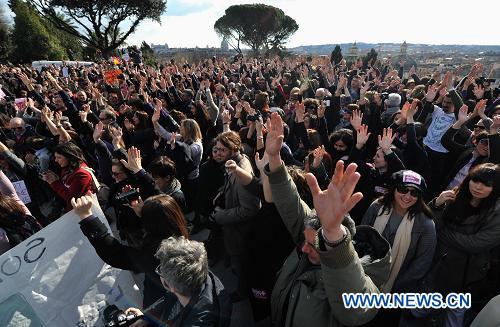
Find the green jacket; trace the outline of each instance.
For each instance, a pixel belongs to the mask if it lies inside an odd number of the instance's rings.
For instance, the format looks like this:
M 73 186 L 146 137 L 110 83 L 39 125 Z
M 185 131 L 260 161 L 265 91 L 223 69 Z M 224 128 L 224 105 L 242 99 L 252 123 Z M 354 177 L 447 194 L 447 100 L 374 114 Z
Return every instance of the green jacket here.
M 376 314 L 379 309 L 345 309 L 342 299 L 342 293 L 379 293 L 378 286 L 388 278 L 390 267 L 390 248 L 387 242 L 373 228 L 366 226 L 362 227 L 364 239 L 374 245 L 375 253 L 370 253 L 372 261 L 362 265 L 351 238 L 355 233 L 351 217 L 346 217 L 343 224 L 347 225 L 348 235 L 343 243 L 327 251 L 319 251 L 320 255 L 321 265 L 314 265 L 310 263 L 307 257 L 300 252 L 300 248 L 294 249 L 285 262 L 279 274 L 272 293 L 271 301 L 273 322 L 278 326 L 355 326 L 363 324 L 371 320 Z M 316 215 L 315 211 L 310 209 L 300 198 L 295 185 L 283 164 L 277 172 L 271 173 L 266 166 L 274 202 L 289 232 L 297 245 L 302 244 L 305 218 Z

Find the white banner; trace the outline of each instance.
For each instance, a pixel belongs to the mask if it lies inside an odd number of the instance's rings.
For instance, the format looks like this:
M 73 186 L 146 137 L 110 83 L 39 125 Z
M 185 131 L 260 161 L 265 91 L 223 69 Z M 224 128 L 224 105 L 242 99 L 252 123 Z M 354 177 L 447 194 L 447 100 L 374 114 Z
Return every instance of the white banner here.
M 107 305 L 114 304 L 119 308 L 140 307 L 141 299 L 137 288 L 134 284 L 130 272 L 110 267 L 101 260 L 90 243 L 80 230 L 78 216 L 71 211 L 9 251 L 0 256 L 0 326 L 103 326 L 102 312 Z M 108 225 L 100 208 L 94 205 L 92 209 L 93 214 L 97 216 Z

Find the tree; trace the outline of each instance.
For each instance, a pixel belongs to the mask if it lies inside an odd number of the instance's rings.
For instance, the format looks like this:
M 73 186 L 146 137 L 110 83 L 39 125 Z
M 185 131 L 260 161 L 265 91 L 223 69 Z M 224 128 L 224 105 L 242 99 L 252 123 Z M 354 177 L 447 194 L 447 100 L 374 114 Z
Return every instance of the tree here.
M 332 51 L 330 60 L 333 65 L 336 65 L 340 63 L 343 58 L 342 53 L 342 51 L 340 45 L 336 45 L 333 51 Z
M 0 5 L 0 61 L 4 61 L 8 59 L 11 50 L 10 33 L 10 29 L 5 12 L 4 7 Z
M 369 66 L 370 66 L 374 65 L 377 60 L 378 54 L 374 48 L 372 48 L 368 54 L 363 58 L 363 68 L 365 68 L 365 69 Z
M 10 3 L 11 8 L 15 15 L 14 22 L 14 28 L 12 33 L 13 53 L 13 58 L 15 61 L 28 62 L 34 60 L 60 60 L 65 59 L 64 50 L 57 39 L 51 34 L 47 30 L 43 24 L 41 19 L 33 8 L 28 4 L 20 0 L 11 0 Z
M 150 19 L 159 22 L 162 14 L 166 9 L 166 0 L 94 0 L 90 1 L 74 0 L 27 0 L 33 4 L 42 15 L 49 20 L 58 28 L 78 38 L 87 46 L 95 49 L 105 57 L 107 57 L 122 44 L 136 29 L 140 22 L 146 19 Z M 123 26 L 127 26 L 126 30 Z
M 146 65 L 155 67 L 157 64 L 156 55 L 155 57 L 154 51 L 149 44 L 144 41 L 143 41 L 141 45 L 140 49 L 142 53 L 143 60 Z
M 51 31 L 53 35 L 59 42 L 65 53 L 65 57 L 69 58 L 71 60 L 79 60 L 83 59 L 83 50 L 82 41 L 78 38 L 68 33 L 63 30 L 58 29 L 52 22 L 44 18 L 43 23 L 47 30 Z M 65 19 L 69 25 L 72 23 L 63 16 L 61 16 L 61 19 Z
M 298 25 L 294 19 L 288 16 L 280 9 L 275 7 L 262 4 L 247 4 L 243 5 L 234 5 L 227 8 L 224 15 L 217 20 L 214 25 L 215 31 L 221 36 L 226 37 L 230 45 L 241 54 L 240 43 L 247 45 L 252 49 L 255 55 L 258 55 L 261 50 L 273 52 L 278 52 L 289 37 L 298 30 Z

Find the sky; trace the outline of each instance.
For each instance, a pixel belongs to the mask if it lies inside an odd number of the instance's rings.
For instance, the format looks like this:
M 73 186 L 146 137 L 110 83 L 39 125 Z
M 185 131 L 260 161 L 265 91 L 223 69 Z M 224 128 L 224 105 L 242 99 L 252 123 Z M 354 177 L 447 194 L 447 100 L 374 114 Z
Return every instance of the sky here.
M 468 2 L 466 6 L 455 0 L 421 0 L 409 2 L 398 0 L 349 0 L 345 1 L 327 0 L 272 0 L 261 2 L 280 8 L 288 15 L 297 21 L 300 29 L 288 40 L 287 47 L 335 43 L 349 43 L 354 41 L 372 43 L 384 43 L 389 42 L 400 43 L 405 40 L 410 43 L 445 44 L 467 44 L 500 45 L 500 33 L 498 33 L 498 12 L 500 12 L 500 1 L 491 0 L 472 2 Z M 160 24 L 148 21 L 142 23 L 135 34 L 128 40 L 128 44 L 137 44 L 143 41 L 156 44 L 167 44 L 171 47 L 220 46 L 221 39 L 217 36 L 213 28 L 215 21 L 224 14 L 225 9 L 231 5 L 256 2 L 254 1 L 214 0 L 168 0 L 167 11 Z M 477 8 L 473 7 L 475 3 L 480 3 Z
M 500 1 L 487 0 L 463 3 L 456 0 L 420 0 L 409 2 L 399 0 L 356 0 L 339 1 L 333 0 L 269 0 L 260 2 L 281 8 L 285 13 L 296 20 L 299 26 L 298 31 L 288 40 L 287 47 L 306 45 L 349 43 L 354 41 L 372 43 L 400 43 L 404 41 L 408 43 L 444 44 L 467 44 L 500 45 L 500 33 L 498 33 L 498 12 L 500 12 Z M 214 0 L 167 0 L 167 12 L 161 17 L 161 24 L 148 20 L 141 23 L 134 34 L 127 41 L 128 45 L 139 44 L 143 41 L 155 44 L 167 44 L 171 47 L 219 47 L 221 42 L 213 28 L 215 21 L 223 15 L 226 8 L 234 4 L 254 3 L 254 1 Z M 5 5 L 8 0 L 0 0 L 0 5 Z

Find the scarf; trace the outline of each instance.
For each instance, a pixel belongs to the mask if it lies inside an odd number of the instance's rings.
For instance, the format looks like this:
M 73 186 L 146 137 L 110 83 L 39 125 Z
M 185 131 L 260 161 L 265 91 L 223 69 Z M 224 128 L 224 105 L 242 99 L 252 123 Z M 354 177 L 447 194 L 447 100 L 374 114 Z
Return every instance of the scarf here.
M 409 219 L 407 212 L 404 216 L 397 230 L 391 252 L 391 265 L 389 278 L 385 283 L 381 285 L 380 290 L 382 292 L 390 292 L 397 277 L 400 269 L 404 261 L 411 242 L 411 233 L 415 219 Z M 384 230 L 388 222 L 392 212 L 392 207 L 388 213 L 383 213 L 384 207 L 382 206 L 379 211 L 373 227 L 381 234 Z

